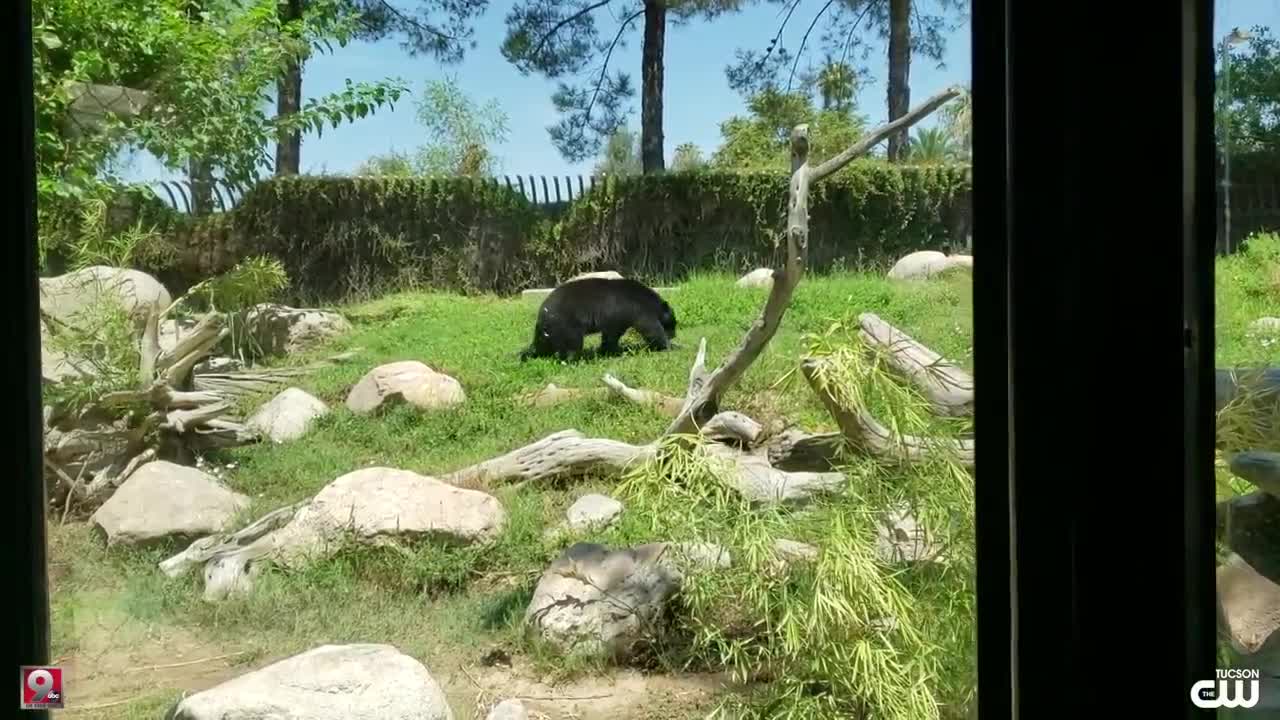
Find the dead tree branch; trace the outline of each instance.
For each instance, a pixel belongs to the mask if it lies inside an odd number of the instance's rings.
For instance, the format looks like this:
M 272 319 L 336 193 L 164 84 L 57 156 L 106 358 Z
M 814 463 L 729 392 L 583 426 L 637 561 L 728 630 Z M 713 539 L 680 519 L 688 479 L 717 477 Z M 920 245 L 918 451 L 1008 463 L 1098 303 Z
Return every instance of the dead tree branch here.
M 973 411 L 974 395 L 973 379 L 968 373 L 872 313 L 866 313 L 859 316 L 861 338 L 872 348 L 883 352 L 887 362 L 900 374 L 917 386 L 930 401 L 937 413 L 944 416 L 970 415 Z
M 953 453 L 958 462 L 967 467 L 974 467 L 974 444 L 972 440 L 941 440 L 937 441 L 906 435 L 896 437 L 864 409 L 845 407 L 837 398 L 821 375 L 821 369 L 826 360 L 809 358 L 801 362 L 802 373 L 836 423 L 845 439 L 856 451 L 889 461 L 910 463 L 921 462 L 936 454 Z
M 690 433 L 716 413 L 721 396 L 742 376 L 774 336 L 788 307 L 807 264 L 809 227 L 808 208 L 810 186 L 837 171 L 890 136 L 917 123 L 960 93 L 960 88 L 951 88 L 936 95 L 899 118 L 870 132 L 858 143 L 816 167 L 809 166 L 809 141 L 807 125 L 797 126 L 793 131 L 791 141 L 791 158 L 792 164 L 786 234 L 787 256 L 783 271 L 774 271 L 774 280 L 765 306 L 737 349 L 710 375 L 705 374 L 705 338 L 700 342 L 698 355 L 691 372 L 686 398 L 679 414 L 667 428 L 666 434 Z

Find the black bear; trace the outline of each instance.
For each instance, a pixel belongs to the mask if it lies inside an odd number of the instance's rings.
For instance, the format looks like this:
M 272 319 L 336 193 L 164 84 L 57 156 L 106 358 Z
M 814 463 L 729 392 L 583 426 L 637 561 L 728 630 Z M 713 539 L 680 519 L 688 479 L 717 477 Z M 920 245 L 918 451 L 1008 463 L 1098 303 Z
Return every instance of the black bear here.
M 667 350 L 676 334 L 676 318 L 671 306 L 649 287 L 633 279 L 585 278 L 566 283 L 558 287 L 542 302 L 536 322 L 533 343 L 519 354 L 522 361 L 532 358 L 554 356 L 564 361 L 577 357 L 582 353 L 584 336 L 597 332 L 601 334 L 600 355 L 615 355 L 620 353 L 619 341 L 628 329 L 634 328 L 653 350 Z

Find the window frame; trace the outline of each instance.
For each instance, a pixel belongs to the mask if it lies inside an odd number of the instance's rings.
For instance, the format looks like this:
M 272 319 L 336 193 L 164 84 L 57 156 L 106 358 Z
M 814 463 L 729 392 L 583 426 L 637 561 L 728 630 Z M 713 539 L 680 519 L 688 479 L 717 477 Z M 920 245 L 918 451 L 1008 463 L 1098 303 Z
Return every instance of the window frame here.
M 971 1 L 974 103 L 974 229 L 981 247 L 975 269 L 976 427 L 981 443 L 976 472 L 979 713 L 982 719 L 1043 716 L 1045 707 L 1112 714 L 1127 702 L 1163 718 L 1198 716 L 1187 695 L 1192 681 L 1213 676 L 1216 620 L 1213 562 L 1213 272 L 1216 195 L 1213 183 L 1213 4 L 1207 0 L 1108 4 L 1106 18 L 1090 3 L 1049 8 L 1006 0 Z M 35 233 L 35 180 L 31 0 L 9 0 L 4 6 L 8 83 L 16 97 L 18 174 L 8 173 L 6 228 L 4 249 L 9 342 L 27 351 L 4 354 L 9 432 L 0 436 L 0 459 L 15 482 L 10 506 L 18 665 L 49 663 L 49 608 L 42 459 Z M 1098 496 L 1100 475 L 1143 504 L 1124 515 L 1124 534 L 1142 536 L 1142 563 L 1105 564 L 1109 548 L 1097 538 L 1115 521 L 1114 499 Z M 1138 450 L 1100 470 L 1099 451 L 1126 447 L 1089 434 L 1117 403 L 1132 402 L 1116 375 L 1127 376 L 1150 421 L 1123 428 L 1122 440 Z M 1099 158 L 1126 149 L 1141 149 L 1143 184 L 1125 198 L 1135 217 L 1107 226 L 1100 214 L 1122 209 Z M 1088 134 L 1106 124 L 1097 118 L 1126 105 L 1145 108 L 1140 136 Z M 1139 22 L 1145 32 L 1126 39 L 1122 53 L 1098 53 L 1071 39 L 1103 36 L 1105 27 Z M 1135 642 L 1142 648 L 1142 663 L 1114 662 L 1116 672 L 1140 672 L 1141 693 L 1114 691 L 1125 679 L 1108 677 L 1107 661 Z M 1114 351 L 1108 359 L 1104 346 L 1120 341 L 1142 350 L 1141 365 Z M 1096 258 L 1104 252 L 1118 262 L 1149 261 L 1129 276 Z M 1148 241 L 1121 241 L 1145 229 L 1148 237 L 1180 236 L 1180 247 Z M 1054 424 L 1083 428 L 1069 447 Z M 1144 82 L 1107 81 L 1107 72 L 1144 78 Z M 1065 343 L 1062 335 L 1078 335 L 1089 342 Z M 1142 472 L 1172 480 L 1131 479 Z M 1115 321 L 1132 323 L 1126 336 Z

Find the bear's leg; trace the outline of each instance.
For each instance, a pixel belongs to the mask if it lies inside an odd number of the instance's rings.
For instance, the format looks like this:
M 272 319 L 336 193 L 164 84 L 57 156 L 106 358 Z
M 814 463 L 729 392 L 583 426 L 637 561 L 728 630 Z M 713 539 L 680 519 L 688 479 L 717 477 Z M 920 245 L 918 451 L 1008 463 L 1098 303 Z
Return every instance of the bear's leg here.
M 567 361 L 576 360 L 582 353 L 584 338 L 582 332 L 572 328 L 561 328 L 552 338 L 552 344 L 555 349 L 555 354 L 560 360 Z
M 651 350 L 660 351 L 669 349 L 670 341 L 663 327 L 657 318 L 644 318 L 636 322 L 633 327 L 646 341 L 648 346 Z
M 620 339 L 624 335 L 627 328 L 607 328 L 601 331 L 601 342 L 599 354 L 603 356 L 615 356 L 621 354 Z

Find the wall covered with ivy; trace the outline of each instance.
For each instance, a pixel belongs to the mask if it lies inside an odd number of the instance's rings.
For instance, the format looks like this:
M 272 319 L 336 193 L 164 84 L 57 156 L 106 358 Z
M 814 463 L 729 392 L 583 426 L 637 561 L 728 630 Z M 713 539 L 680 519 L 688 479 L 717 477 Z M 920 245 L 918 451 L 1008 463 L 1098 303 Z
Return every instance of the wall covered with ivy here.
M 299 177 L 267 180 L 254 188 L 233 211 L 178 224 L 170 230 L 178 260 L 161 273 L 176 286 L 225 270 L 246 256 L 269 254 L 283 261 L 293 283 L 292 300 L 327 301 L 409 285 L 503 294 L 534 286 L 548 286 L 584 271 L 611 269 L 655 283 L 675 282 L 692 270 L 742 271 L 782 263 L 779 245 L 785 231 L 788 176 L 774 173 L 724 174 L 696 172 L 609 179 L 566 206 L 543 207 L 496 183 L 468 179 Z M 969 214 L 970 174 L 965 166 L 904 167 L 862 160 L 813 188 L 810 207 L 810 264 L 814 273 L 887 261 L 913 250 L 963 246 Z

